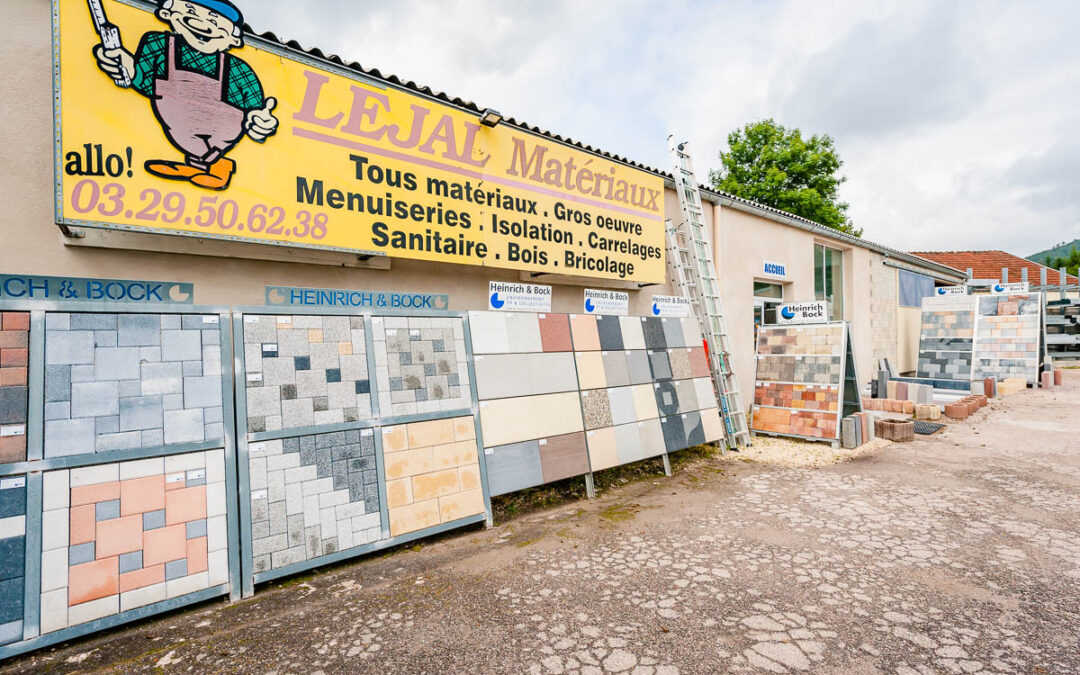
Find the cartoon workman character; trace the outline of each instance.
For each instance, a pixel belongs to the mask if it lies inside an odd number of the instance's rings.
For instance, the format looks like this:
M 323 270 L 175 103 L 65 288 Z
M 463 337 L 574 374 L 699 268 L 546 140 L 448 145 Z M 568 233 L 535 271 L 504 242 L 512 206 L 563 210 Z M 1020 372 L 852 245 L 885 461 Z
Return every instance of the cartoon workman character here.
M 184 161 L 149 160 L 144 167 L 151 174 L 168 179 L 186 181 L 205 189 L 226 190 L 236 169 L 235 162 L 225 155 L 246 136 L 260 144 L 276 132 L 279 122 L 272 112 L 277 103 L 274 98 L 265 98 L 262 86 L 254 71 L 245 61 L 226 52 L 243 46 L 243 18 L 239 8 L 226 0 L 159 0 L 156 16 L 170 27 L 169 31 L 145 33 L 134 55 L 121 46 L 111 49 L 102 44 L 95 47 L 94 54 L 100 68 L 120 86 L 130 82 L 130 87 L 148 98 L 168 140 L 185 155 Z

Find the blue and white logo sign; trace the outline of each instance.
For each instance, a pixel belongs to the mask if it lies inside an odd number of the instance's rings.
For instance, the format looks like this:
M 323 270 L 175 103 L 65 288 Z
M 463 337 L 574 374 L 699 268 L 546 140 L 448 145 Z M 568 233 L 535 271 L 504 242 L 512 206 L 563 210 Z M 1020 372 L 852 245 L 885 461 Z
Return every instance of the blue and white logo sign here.
M 608 290 L 584 289 L 584 313 L 589 314 L 626 316 L 629 312 L 629 294 L 624 292 Z
M 1014 282 L 1016 283 L 995 284 L 992 288 L 992 293 L 996 295 L 1013 294 L 1024 294 L 1029 293 L 1030 286 L 1028 282 Z
M 823 301 L 787 304 L 780 307 L 777 312 L 777 324 L 802 324 L 825 323 L 829 322 L 827 303 Z
M 684 318 L 689 317 L 691 308 L 689 301 L 685 297 L 679 296 L 654 295 L 652 298 L 652 303 L 650 312 L 652 316 Z
M 194 304 L 194 287 L 193 283 L 58 277 L 47 277 L 27 275 L 0 275 L 0 299 L 53 300 L 80 302 L 120 302 L 144 304 Z
M 935 289 L 936 296 L 965 296 L 969 293 L 965 286 L 950 286 L 948 287 L 939 287 Z
M 763 261 L 762 275 L 765 277 L 777 279 L 786 279 L 786 264 L 770 261 Z
M 489 309 L 501 311 L 528 312 L 546 313 L 551 312 L 552 298 L 552 286 L 543 285 L 489 281 L 488 293 Z
M 324 289 L 295 287 L 265 286 L 265 300 L 267 305 L 284 306 L 329 307 L 416 310 L 447 310 L 449 305 L 449 296 L 444 294 L 410 293 L 340 289 Z

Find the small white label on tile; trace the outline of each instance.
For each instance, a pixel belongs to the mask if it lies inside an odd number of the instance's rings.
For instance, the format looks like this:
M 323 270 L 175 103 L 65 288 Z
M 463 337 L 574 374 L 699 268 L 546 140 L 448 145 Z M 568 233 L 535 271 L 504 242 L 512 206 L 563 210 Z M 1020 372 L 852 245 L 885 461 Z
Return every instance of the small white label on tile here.
M 397 329 L 393 329 L 387 328 L 385 332 L 387 336 L 396 336 L 397 334 Z
M 249 454 L 262 454 L 265 450 L 265 443 L 255 443 L 250 445 L 249 446 Z
M 365 429 L 361 431 L 361 436 L 364 437 L 368 437 L 373 435 L 373 430 L 371 429 Z
M 14 478 L 9 478 L 0 480 L 0 489 L 7 490 L 25 487 L 26 483 L 26 477 L 16 477 Z
M 419 337 L 421 336 L 421 331 L 419 330 L 410 330 L 410 336 L 414 336 Z
M 602 354 L 602 356 L 607 356 L 610 354 L 606 351 L 603 351 Z
M 485 409 L 489 407 L 489 402 L 482 402 L 480 406 L 480 407 Z
M 251 324 L 258 323 L 261 317 L 255 316 L 244 316 L 244 324 Z
M 197 469 L 195 470 L 191 470 L 187 472 L 187 480 L 197 480 L 206 478 L 206 469 Z
M 667 350 L 668 354 L 673 354 L 674 352 L 674 350 Z
M 257 491 L 252 491 L 251 496 L 252 500 L 266 499 L 268 494 L 268 490 L 259 490 Z
M 263 375 L 260 373 L 251 373 L 247 375 L 247 382 L 259 382 L 263 381 Z
M 377 317 L 372 319 L 372 322 L 375 323 L 379 324 L 383 323 L 383 319 L 381 317 Z
M 547 445 L 547 439 L 540 439 L 539 442 L 539 446 L 543 446 Z
M 654 388 L 657 389 L 661 388 L 660 387 L 660 385 L 658 384 L 654 384 Z
M 484 359 L 484 357 L 482 356 L 476 356 L 474 359 L 475 362 L 482 362 Z
M 221 318 L 217 316 L 203 316 L 203 324 L 219 324 Z
M 646 424 L 643 422 L 639 422 L 638 425 L 640 429 L 642 427 Z
M 627 350 L 625 353 L 626 356 L 629 357 L 633 354 L 632 353 L 630 350 Z
M 686 419 L 688 415 L 684 414 L 680 417 L 682 417 L 682 419 Z
M 486 456 L 490 456 L 494 454 L 494 449 L 492 448 L 485 448 L 484 452 Z
M 24 436 L 26 432 L 25 425 L 12 425 L 0 427 L 0 437 Z
M 589 391 L 586 391 L 582 392 L 582 397 L 588 397 L 590 392 Z
M 277 316 L 277 323 L 288 324 L 292 324 L 292 316 Z
M 547 314 L 539 314 L 538 317 L 541 320 L 546 319 Z
M 395 428 L 395 427 L 391 426 L 389 427 L 384 427 L 382 431 L 384 436 L 385 435 L 389 435 L 393 433 Z
M 177 483 L 186 481 L 186 474 L 182 472 L 180 473 L 172 474 L 166 476 L 166 483 L 169 484 Z
M 593 431 L 588 431 L 587 435 L 588 437 L 592 437 L 593 436 L 595 432 Z
M 647 321 L 646 317 L 641 317 L 640 319 L 643 323 Z
M 576 319 L 578 315 L 574 314 L 570 314 L 569 317 L 571 320 Z

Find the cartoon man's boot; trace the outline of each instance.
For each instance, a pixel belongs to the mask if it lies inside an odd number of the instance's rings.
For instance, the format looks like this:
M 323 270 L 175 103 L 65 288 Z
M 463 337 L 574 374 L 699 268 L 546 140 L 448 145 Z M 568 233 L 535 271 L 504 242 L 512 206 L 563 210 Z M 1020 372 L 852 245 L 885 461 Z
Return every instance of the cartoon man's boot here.
M 200 174 L 204 171 L 183 162 L 164 160 L 151 160 L 144 163 L 144 167 L 147 172 L 159 177 L 174 180 L 187 181 Z
M 214 162 L 205 173 L 201 173 L 190 178 L 190 182 L 200 187 L 213 190 L 224 190 L 228 187 L 235 169 L 235 162 L 224 157 Z

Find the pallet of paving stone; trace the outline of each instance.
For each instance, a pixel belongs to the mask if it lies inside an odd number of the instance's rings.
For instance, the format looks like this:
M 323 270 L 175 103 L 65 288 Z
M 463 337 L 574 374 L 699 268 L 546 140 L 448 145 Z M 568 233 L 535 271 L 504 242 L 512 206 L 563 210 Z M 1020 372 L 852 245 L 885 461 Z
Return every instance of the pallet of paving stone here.
M 290 308 L 288 315 L 269 308 L 250 308 L 234 318 L 234 336 L 242 355 L 238 388 L 240 438 L 241 500 L 247 510 L 241 522 L 241 538 L 246 544 L 242 558 L 244 593 L 251 594 L 254 584 L 483 520 L 490 512 L 478 440 L 473 377 L 465 316 L 452 314 L 383 316 Z
M 238 593 L 239 543 L 234 534 L 238 518 L 235 497 L 230 327 L 224 310 L 191 306 L 155 307 L 62 302 L 14 305 L 0 302 L 0 465 L 0 524 L 0 658 L 67 640 L 206 599 Z
M 500 495 L 656 456 L 722 438 L 718 408 L 697 326 L 690 320 L 608 316 L 487 312 L 471 312 L 479 409 L 491 495 Z
M 755 433 L 836 442 L 841 439 L 841 418 L 844 411 L 847 363 L 850 346 L 846 323 L 841 322 L 815 325 L 765 326 L 758 331 L 754 405 L 750 429 Z M 855 405 L 861 407 L 856 393 Z
M 983 296 L 978 298 L 978 314 L 972 377 L 976 380 L 992 377 L 1002 380 L 1012 377 L 1024 378 L 1029 384 L 1037 384 L 1041 360 L 1040 355 L 1043 300 L 1041 292 L 1006 296 Z

